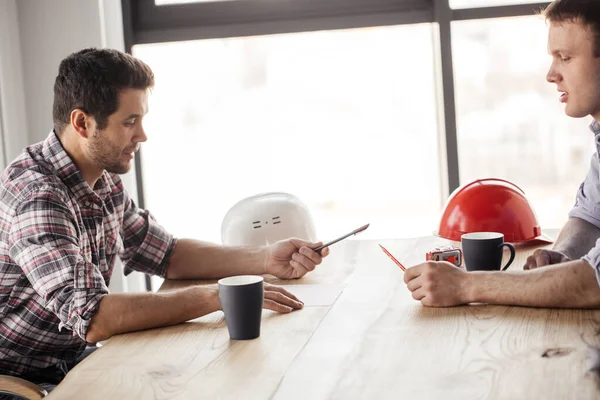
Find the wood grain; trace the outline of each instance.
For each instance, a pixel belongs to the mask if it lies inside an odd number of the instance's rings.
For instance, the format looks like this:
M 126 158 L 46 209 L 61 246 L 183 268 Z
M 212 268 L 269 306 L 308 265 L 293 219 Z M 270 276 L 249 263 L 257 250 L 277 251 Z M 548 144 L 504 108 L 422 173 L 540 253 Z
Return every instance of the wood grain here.
M 588 347 L 599 345 L 600 312 L 593 310 L 563 310 L 477 305 L 440 309 L 423 307 L 411 297 L 403 282 L 403 272 L 377 247 L 378 241 L 357 241 L 340 242 L 331 257 L 312 274 L 294 284 L 343 284 L 343 291 L 331 305 L 309 307 L 285 316 L 264 311 L 261 338 L 250 341 L 230 341 L 220 312 L 177 326 L 117 336 L 75 368 L 51 394 L 50 398 L 204 399 L 393 399 L 600 399 L 596 375 L 587 372 Z M 386 248 L 407 266 L 422 262 L 426 251 L 441 243 L 438 238 L 425 238 L 380 241 Z M 536 247 L 519 246 L 517 259 L 510 269 L 521 269 L 527 257 Z M 184 284 L 165 282 L 164 290 Z
M 50 394 L 50 398 L 75 398 L 98 399 L 116 398 L 139 399 L 181 399 L 248 398 L 249 393 L 255 393 L 258 398 L 268 397 L 275 390 L 289 366 L 308 341 L 331 307 L 307 307 L 300 311 L 285 315 L 264 311 L 260 338 L 250 341 L 230 341 L 222 312 L 214 313 L 187 323 L 175 326 L 115 336 L 70 372 L 62 383 Z M 333 282 L 338 284 L 346 282 L 354 269 L 357 249 L 352 240 L 335 246 L 339 249 L 337 257 L 328 257 L 314 273 L 293 283 L 298 285 Z M 165 281 L 161 290 L 170 290 L 191 284 L 212 283 L 216 281 Z M 275 278 L 267 277 L 266 281 L 277 282 Z

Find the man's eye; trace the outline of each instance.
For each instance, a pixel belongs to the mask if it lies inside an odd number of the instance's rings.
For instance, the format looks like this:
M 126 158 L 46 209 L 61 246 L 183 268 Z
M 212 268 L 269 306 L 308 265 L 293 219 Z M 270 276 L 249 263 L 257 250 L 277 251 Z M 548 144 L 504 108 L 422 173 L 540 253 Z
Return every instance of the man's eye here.
M 127 127 L 132 127 L 134 126 L 134 122 L 125 122 L 123 125 Z
M 567 62 L 572 58 L 568 57 L 561 57 L 561 61 L 566 62 Z

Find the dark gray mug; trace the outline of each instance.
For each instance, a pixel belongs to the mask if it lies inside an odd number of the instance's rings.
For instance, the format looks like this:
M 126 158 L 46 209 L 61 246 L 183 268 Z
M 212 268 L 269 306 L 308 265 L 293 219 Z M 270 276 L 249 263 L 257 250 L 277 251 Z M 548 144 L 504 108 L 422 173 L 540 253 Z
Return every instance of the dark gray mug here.
M 260 331 L 263 303 L 264 293 L 263 278 L 260 276 L 254 276 L 247 275 L 243 276 L 237 276 L 220 279 L 218 282 L 219 290 L 219 296 L 231 340 L 246 340 L 256 338 L 260 336 Z
M 512 244 L 504 242 L 504 234 L 495 232 L 474 232 L 461 235 L 461 240 L 463 256 L 467 271 L 493 271 L 506 270 L 511 264 L 515 257 L 515 249 Z M 511 253 L 510 259 L 506 265 L 501 268 L 504 247 L 508 247 Z

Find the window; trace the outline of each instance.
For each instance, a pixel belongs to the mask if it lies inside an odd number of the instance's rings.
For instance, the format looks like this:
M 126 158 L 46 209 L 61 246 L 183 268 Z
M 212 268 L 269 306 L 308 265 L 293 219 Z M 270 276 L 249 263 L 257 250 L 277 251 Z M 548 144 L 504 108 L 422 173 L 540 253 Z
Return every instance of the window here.
M 370 221 L 372 227 L 360 237 L 392 237 L 429 235 L 436 227 L 442 202 L 438 140 L 436 98 L 434 83 L 432 25 L 413 25 L 205 40 L 134 46 L 133 53 L 148 63 L 156 74 L 156 83 L 145 124 L 149 139 L 142 147 L 142 156 L 146 205 L 163 225 L 180 237 L 193 237 L 220 243 L 221 222 L 228 209 L 241 199 L 258 193 L 280 191 L 294 194 L 310 207 L 320 239 L 328 240 Z
M 588 128 L 590 119 L 575 120 L 564 115 L 564 106 L 558 102 L 559 95 L 554 84 L 546 83 L 545 76 L 552 60 L 546 52 L 547 28 L 542 18 L 533 16 L 516 18 L 452 22 L 452 38 L 457 108 L 460 179 L 463 184 L 478 178 L 496 177 L 509 180 L 521 187 L 534 207 L 542 228 L 559 228 L 567 221 L 567 213 L 573 205 L 576 192 L 587 172 L 593 150 L 593 136 Z

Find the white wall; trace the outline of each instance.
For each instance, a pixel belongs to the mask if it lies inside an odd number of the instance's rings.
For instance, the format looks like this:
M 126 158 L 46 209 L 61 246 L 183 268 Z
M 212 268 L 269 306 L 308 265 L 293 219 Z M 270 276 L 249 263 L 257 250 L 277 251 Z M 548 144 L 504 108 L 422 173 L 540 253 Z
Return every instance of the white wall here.
M 2 118 L 0 129 L 4 135 L 0 143 L 0 166 L 3 170 L 8 162 L 16 157 L 29 141 L 28 136 L 28 122 L 26 117 L 24 84 L 19 27 L 17 16 L 17 5 L 16 0 L 1 0 L 0 5 L 0 113 Z
M 60 61 L 71 53 L 86 47 L 102 47 L 102 42 L 99 13 L 99 5 L 97 0 L 52 0 L 48 1 L 32 0 L 17 0 L 19 30 L 22 50 L 26 105 L 29 121 L 30 141 L 35 142 L 43 140 L 52 128 L 53 83 L 57 73 Z
M 29 144 L 44 140 L 52 128 L 53 86 L 60 61 L 73 52 L 89 47 L 124 49 L 121 9 L 121 0 L 0 0 L 0 84 L 1 130 L 4 134 L 8 162 L 18 155 L 22 148 Z M 120 263 L 116 267 L 110 287 L 114 291 L 136 291 L 145 290 L 142 274 L 134 273 L 124 280 Z M 124 183 L 133 198 L 137 197 L 134 173 L 122 176 Z

